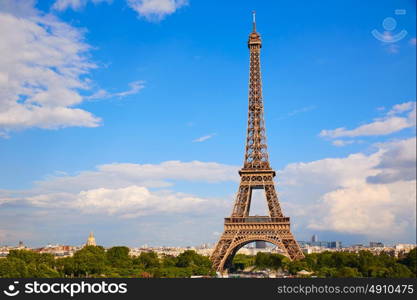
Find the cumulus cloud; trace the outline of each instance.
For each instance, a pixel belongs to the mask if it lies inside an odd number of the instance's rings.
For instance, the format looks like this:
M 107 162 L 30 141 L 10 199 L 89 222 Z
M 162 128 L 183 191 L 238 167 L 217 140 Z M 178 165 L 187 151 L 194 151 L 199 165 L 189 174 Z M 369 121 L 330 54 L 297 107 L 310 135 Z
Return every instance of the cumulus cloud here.
M 172 214 L 181 212 L 194 211 L 201 209 L 203 205 L 209 203 L 209 199 L 205 199 L 191 195 L 166 191 L 160 192 L 152 192 L 145 187 L 132 185 L 124 188 L 116 189 L 110 189 L 102 188 L 85 191 L 81 191 L 77 196 L 76 201 L 72 202 L 73 206 L 79 208 L 82 212 L 91 213 L 106 213 L 111 215 L 118 214 L 124 217 L 134 217 L 152 214 L 168 213 Z
M 367 177 L 367 181 L 371 183 L 389 183 L 402 180 L 413 180 L 416 176 L 416 137 L 408 139 L 394 142 L 383 143 L 379 145 L 382 150 L 379 163 L 374 168 L 381 171 L 374 176 Z
M 87 111 L 73 107 L 84 101 L 78 90 L 88 89 L 88 82 L 85 77 L 91 69 L 97 67 L 88 60 L 89 45 L 84 42 L 82 31 L 78 30 L 50 15 L 45 15 L 28 6 L 24 1 L 16 1 L 12 6 L 8 0 L 3 2 L 0 7 L 0 48 L 2 54 L 0 58 L 0 131 L 4 132 L 35 127 L 51 129 L 72 126 L 97 127 L 100 123 L 100 119 Z
M 73 27 L 52 15 L 43 13 L 35 9 L 33 1 L 11 0 L 0 1 L 0 50 L 2 54 L 0 58 L 0 137 L 8 137 L 9 131 L 22 130 L 29 128 L 56 129 L 67 127 L 98 127 L 101 123 L 101 119 L 89 112 L 76 106 L 87 100 L 92 99 L 116 97 L 124 97 L 136 93 L 145 86 L 143 81 L 131 82 L 129 90 L 115 93 L 110 93 L 102 89 L 90 96 L 83 97 L 80 92 L 91 89 L 91 80 L 87 77 L 92 69 L 98 67 L 91 60 L 89 52 L 91 48 L 84 40 L 84 31 Z M 65 1 L 57 1 L 62 5 L 77 2 Z
M 52 6 L 53 9 L 59 11 L 65 11 L 63 10 L 69 9 L 78 10 L 82 8 L 89 2 L 91 2 L 95 4 L 98 4 L 103 2 L 110 3 L 113 1 L 111 0 L 56 0 Z
M 211 209 L 218 206 L 223 207 L 223 200 L 200 197 L 184 193 L 175 192 L 166 188 L 171 187 L 177 182 L 181 181 L 213 183 L 238 181 L 237 167 L 215 163 L 195 161 L 190 162 L 168 161 L 158 164 L 139 164 L 117 163 L 98 166 L 96 171 L 84 171 L 74 175 L 63 174 L 51 176 L 42 181 L 35 182 L 33 189 L 24 191 L 12 191 L 0 190 L 0 205 L 18 201 L 42 208 L 49 208 L 76 209 L 83 213 L 114 214 L 125 217 L 130 217 L 162 213 L 175 213 L 187 211 L 199 211 L 205 208 Z
M 238 167 L 211 162 L 206 162 L 194 161 L 190 162 L 172 161 L 168 161 L 158 164 L 146 164 L 118 163 L 99 165 L 95 171 L 83 171 L 74 175 L 68 175 L 50 176 L 45 180 L 35 182 L 35 188 L 37 191 L 74 192 L 104 187 L 114 189 L 121 188 L 133 185 L 138 185 L 150 188 L 165 188 L 173 185 L 174 181 L 208 182 L 212 183 L 238 180 Z
M 294 216 L 298 225 L 306 229 L 337 232 L 345 234 L 358 234 L 371 238 L 376 238 L 388 241 L 397 241 L 403 239 L 412 239 L 415 234 L 416 176 L 415 170 L 416 158 L 415 138 L 411 138 L 377 145 L 377 151 L 368 155 L 361 153 L 353 154 L 343 158 L 324 159 L 307 163 L 298 163 L 289 165 L 279 172 L 280 186 L 284 208 L 288 208 L 288 215 Z
M 87 190 L 82 190 L 76 193 L 57 192 L 30 196 L 23 199 L 35 207 L 46 208 L 50 208 L 73 209 L 84 214 L 109 215 L 125 218 L 131 218 L 140 216 L 183 213 L 184 212 L 195 212 L 210 207 L 222 206 L 223 202 L 218 200 L 199 197 L 190 194 L 182 193 L 166 190 L 153 191 L 144 186 L 132 185 L 120 188 L 95 188 Z
M 188 1 L 184 0 L 127 0 L 128 5 L 135 11 L 139 14 L 138 15 L 147 19 L 150 20 L 160 21 L 168 15 L 172 14 L 178 9 L 186 5 Z
M 327 230 L 332 230 L 345 233 L 358 234 L 362 234 L 370 237 L 382 239 L 394 239 L 404 237 L 404 233 L 415 223 L 415 211 L 413 212 L 411 208 L 415 207 L 415 201 L 416 193 L 415 188 L 416 180 L 408 182 L 402 181 L 387 185 L 375 184 L 376 185 L 366 184 L 341 188 L 325 194 L 322 198 L 321 209 L 325 209 L 326 213 L 321 219 L 309 225 L 312 229 Z
M 322 137 L 335 138 L 346 137 L 371 136 L 388 135 L 416 125 L 416 102 L 407 102 L 395 105 L 386 115 L 385 117 L 376 119 L 370 123 L 362 125 L 354 129 L 349 130 L 343 127 L 332 130 L 322 130 L 319 135 Z
M 11 220 L 15 214 L 30 210 L 24 222 L 34 222 L 49 223 L 53 215 L 68 219 L 77 216 L 77 222 L 86 222 L 92 218 L 96 220 L 111 220 L 116 224 L 130 220 L 141 220 L 142 224 L 148 224 L 145 231 L 159 240 L 173 240 L 181 231 L 191 239 L 202 241 L 211 238 L 200 235 L 199 231 L 210 232 L 221 230 L 221 219 L 230 213 L 239 179 L 237 172 L 240 167 L 210 162 L 194 162 L 168 161 L 157 164 L 116 163 L 100 165 L 94 170 L 84 171 L 74 174 L 58 173 L 35 183 L 32 189 L 18 191 L 0 190 L 0 220 Z M 290 164 L 278 172 L 278 191 L 284 214 L 291 217 L 295 234 L 300 240 L 314 232 L 331 232 L 340 236 L 341 241 L 347 235 L 362 235 L 365 240 L 376 239 L 388 242 L 413 241 L 415 237 L 416 173 L 416 142 L 415 138 L 376 144 L 373 154 L 356 153 L 340 158 L 327 158 L 310 162 Z M 193 187 L 226 183 L 231 193 L 222 197 L 208 197 L 206 192 Z M 254 193 L 252 213 L 265 214 L 266 204 L 263 195 Z M 190 187 L 193 192 L 180 192 L 185 186 Z M 171 220 L 182 221 L 172 228 Z M 210 190 L 218 189 L 217 187 L 205 186 Z M 147 221 L 150 217 L 153 221 L 151 226 Z M 191 231 L 186 230 L 190 225 L 194 224 Z
M 416 182 L 415 168 L 416 162 L 415 138 L 376 144 L 376 151 L 370 154 L 356 153 L 343 158 L 328 158 L 310 162 L 290 164 L 278 172 L 278 189 L 284 213 L 293 219 L 296 235 L 306 236 L 306 232 L 319 231 L 335 232 L 339 234 L 356 234 L 388 241 L 411 240 L 415 234 L 415 204 Z M 52 209 L 69 211 L 83 215 L 106 216 L 110 215 L 125 219 L 148 216 L 179 215 L 189 216 L 197 212 L 202 216 L 221 218 L 229 213 L 233 204 L 232 189 L 230 194 L 222 199 L 203 196 L 199 193 L 185 193 L 177 191 L 183 181 L 193 185 L 200 183 L 210 184 L 230 182 L 230 188 L 237 188 L 239 177 L 237 173 L 238 167 L 228 165 L 195 161 L 190 162 L 168 161 L 157 164 L 144 164 L 118 163 L 101 165 L 92 171 L 84 171 L 73 175 L 65 174 L 54 175 L 35 183 L 33 189 L 21 191 L 0 190 L 0 204 L 7 207 L 19 203 L 46 210 Z M 256 213 L 264 213 L 265 206 L 263 195 L 255 195 L 253 208 Z

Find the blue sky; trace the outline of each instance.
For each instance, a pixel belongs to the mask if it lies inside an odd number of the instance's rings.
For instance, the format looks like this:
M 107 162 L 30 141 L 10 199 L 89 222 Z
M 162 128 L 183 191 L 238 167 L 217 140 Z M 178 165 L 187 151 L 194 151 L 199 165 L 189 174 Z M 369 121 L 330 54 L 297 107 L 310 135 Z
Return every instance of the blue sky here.
M 0 60 L 0 86 L 6 77 L 0 101 L 0 206 L 0 244 L 11 244 L 23 239 L 33 246 L 53 242 L 71 244 L 81 243 L 91 229 L 103 244 L 161 244 L 184 245 L 214 242 L 222 228 L 222 219 L 230 213 L 239 178 L 235 172 L 242 163 L 246 129 L 248 66 L 247 36 L 251 29 L 251 10 L 257 11 L 257 28 L 263 39 L 261 63 L 270 164 L 279 171 L 277 181 L 285 212 L 292 218 L 296 238 L 306 240 L 315 232 L 323 239 L 336 239 L 351 243 L 376 239 L 388 242 L 415 242 L 415 189 L 416 9 L 414 1 L 297 1 L 230 1 L 118 0 L 52 1 L 6 1 L 0 5 L 1 21 L 14 29 L 0 37 L 6 59 Z M 384 30 L 382 22 L 387 18 L 394 18 L 398 26 L 393 30 Z M 368 215 L 376 210 L 381 211 L 382 226 Z M 408 35 L 396 42 L 390 42 L 403 29 Z M 170 196 L 173 201 L 168 210 L 159 209 Z M 378 29 L 385 38 L 379 41 L 370 32 Z M 354 197 L 351 215 L 345 213 Z M 99 166 L 113 166 L 110 171 Z M 176 160 L 175 166 L 165 164 Z

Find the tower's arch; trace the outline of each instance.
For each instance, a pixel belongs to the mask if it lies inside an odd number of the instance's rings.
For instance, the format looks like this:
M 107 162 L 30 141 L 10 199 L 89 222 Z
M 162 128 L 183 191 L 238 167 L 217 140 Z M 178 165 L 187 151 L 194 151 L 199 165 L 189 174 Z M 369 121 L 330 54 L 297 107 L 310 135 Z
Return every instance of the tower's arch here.
M 250 243 L 258 241 L 264 241 L 272 244 L 276 246 L 282 250 L 282 255 L 287 256 L 291 261 L 291 258 L 282 241 L 278 238 L 274 238 L 255 236 L 247 236 L 232 242 L 225 254 L 223 259 L 220 264 L 218 269 L 222 271 L 231 267 L 233 259 L 237 252 L 243 247 Z

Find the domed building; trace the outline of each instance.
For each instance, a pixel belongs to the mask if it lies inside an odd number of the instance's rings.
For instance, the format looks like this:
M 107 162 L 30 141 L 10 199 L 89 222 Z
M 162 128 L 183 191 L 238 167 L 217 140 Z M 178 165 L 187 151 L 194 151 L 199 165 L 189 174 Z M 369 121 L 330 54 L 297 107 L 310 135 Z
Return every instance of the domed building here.
M 90 231 L 90 233 L 85 246 L 96 246 L 96 243 L 95 238 L 92 231 L 91 233 Z

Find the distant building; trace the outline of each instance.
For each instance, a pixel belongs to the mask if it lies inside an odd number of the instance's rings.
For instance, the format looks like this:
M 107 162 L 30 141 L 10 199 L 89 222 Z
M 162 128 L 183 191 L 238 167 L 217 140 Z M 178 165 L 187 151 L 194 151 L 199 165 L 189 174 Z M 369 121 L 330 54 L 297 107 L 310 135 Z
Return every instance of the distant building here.
M 266 247 L 266 242 L 264 241 L 256 241 L 255 244 L 255 248 L 258 249 L 265 249 Z
M 91 231 L 87 240 L 86 246 L 96 246 L 96 242 L 94 236 L 92 232 Z
M 415 248 L 416 248 L 416 244 L 398 244 L 394 246 L 394 249 L 397 251 L 403 251 L 408 252 Z
M 330 243 L 329 241 L 327 247 L 330 248 L 340 248 L 342 247 L 342 243 L 339 241 L 331 241 Z
M 369 245 L 370 248 L 380 247 L 384 247 L 384 244 L 381 242 L 370 242 Z
M 311 237 L 311 242 L 314 243 L 318 242 L 318 236 L 319 235 L 315 234 Z

